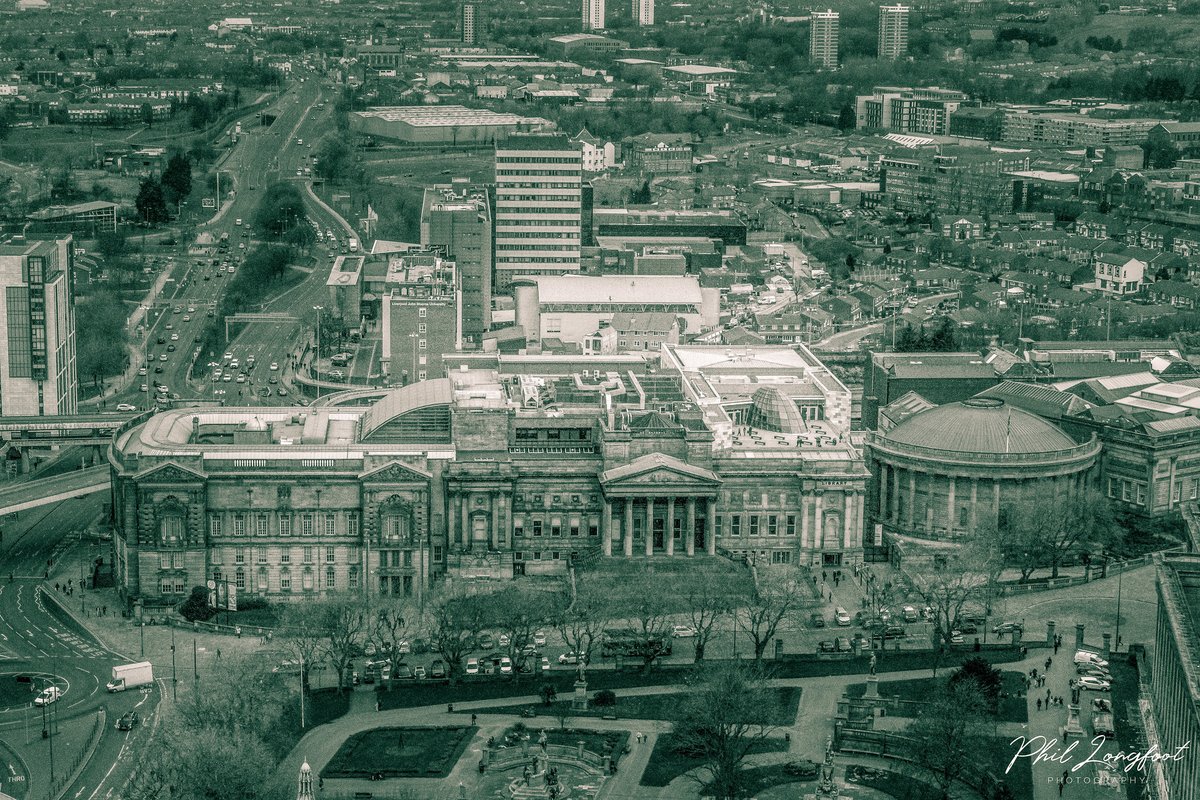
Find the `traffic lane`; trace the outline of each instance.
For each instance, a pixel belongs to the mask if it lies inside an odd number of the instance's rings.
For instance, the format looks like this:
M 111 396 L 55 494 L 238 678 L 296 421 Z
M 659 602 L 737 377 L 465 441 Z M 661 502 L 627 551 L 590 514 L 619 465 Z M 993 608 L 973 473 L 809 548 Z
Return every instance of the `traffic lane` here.
M 16 519 L 5 524 L 4 544 L 0 550 L 4 556 L 2 562 L 15 577 L 32 576 L 40 577 L 49 566 L 44 562 L 53 557 L 55 547 L 67 532 L 84 528 L 100 513 L 103 507 L 103 500 L 98 496 L 86 496 L 33 509 L 14 515 Z
M 106 729 L 89 764 L 63 796 L 78 800 L 109 800 L 120 795 L 142 755 L 157 736 L 160 719 L 160 706 L 163 692 L 169 690 L 168 680 L 160 679 L 152 691 L 133 691 L 111 695 L 106 721 Z M 130 711 L 137 711 L 141 720 L 131 731 L 118 731 L 115 726 L 121 716 Z

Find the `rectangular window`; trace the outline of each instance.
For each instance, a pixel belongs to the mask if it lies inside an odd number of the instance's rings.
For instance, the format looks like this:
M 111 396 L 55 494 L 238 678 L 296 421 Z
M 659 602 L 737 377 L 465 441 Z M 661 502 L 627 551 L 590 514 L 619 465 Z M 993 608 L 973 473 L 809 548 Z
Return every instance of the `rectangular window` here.
M 556 537 L 561 536 L 561 517 L 554 517 L 551 519 L 550 534 L 551 536 Z
M 215 516 L 210 517 L 210 536 L 214 537 L 218 537 L 222 535 L 222 518 L 214 515 Z
M 720 515 L 714 515 L 714 534 L 716 538 L 721 538 L 723 529 L 724 516 Z M 676 519 L 676 538 L 680 538 L 681 532 L 681 520 Z
M 1130 482 L 1123 480 L 1121 484 L 1122 500 L 1128 502 L 1131 500 L 1132 495 Z
M 1118 481 L 1114 478 L 1110 477 L 1108 480 L 1108 498 L 1117 498 L 1117 487 Z
M 266 547 L 254 547 L 255 561 L 256 564 L 267 564 Z
M 309 564 L 313 563 L 313 547 L 309 546 L 305 546 L 303 549 L 303 558 L 305 564 Z
M 325 571 L 325 588 L 331 590 L 336 588 L 335 574 L 335 570 L 333 566 L 328 566 Z
M 1190 488 L 1189 498 L 1193 500 L 1197 499 L 1200 492 L 1200 478 L 1192 478 Z
M 335 514 L 330 513 L 325 515 L 324 524 L 324 536 L 336 536 L 336 518 Z
M 183 568 L 183 553 L 172 553 L 171 564 L 172 568 L 178 570 Z
M 269 531 L 269 518 L 267 514 L 258 514 L 256 517 L 256 535 L 262 537 L 267 536 Z
M 570 532 L 570 536 L 576 537 L 580 535 L 580 521 L 577 519 L 571 519 L 569 524 Z
M 1182 481 L 1177 481 L 1172 485 L 1171 494 L 1171 502 L 1179 502 L 1182 495 Z
M 347 536 L 353 538 L 357 538 L 359 534 L 359 518 L 356 512 L 349 512 L 346 520 L 347 528 Z
M 778 519 L 776 515 L 772 514 L 767 516 L 767 535 L 772 536 L 778 535 Z
M 427 308 L 418 308 L 418 314 L 419 318 L 427 318 Z
M 781 550 L 772 552 L 772 564 L 786 564 L 790 563 L 791 551 Z
M 160 553 L 160 569 L 166 570 L 171 568 L 171 561 L 169 553 Z
M 259 592 L 264 592 L 268 591 L 269 585 L 267 568 L 263 567 L 258 569 L 257 574 L 257 584 Z
M 524 534 L 524 521 L 523 517 L 513 517 L 513 533 L 514 537 L 522 537 Z
M 9 359 L 9 378 L 32 378 L 32 338 L 30 308 L 30 293 L 27 287 L 7 287 L 7 324 Z
M 749 515 L 749 536 L 754 537 L 759 535 L 760 519 L 759 515 Z
M 233 521 L 233 535 L 236 537 L 244 537 L 246 534 L 246 523 L 245 516 L 241 514 L 235 514 Z
M 310 569 L 305 569 L 302 576 L 303 591 L 312 591 L 314 587 L 314 572 Z
M 168 594 L 173 593 L 173 580 L 165 578 L 160 581 L 160 590 L 162 594 Z
M 234 549 L 235 559 L 235 564 L 245 564 L 245 547 L 238 547 Z
M 327 546 L 325 549 L 325 559 L 326 563 L 335 563 L 335 548 L 331 546 Z
M 291 590 L 291 578 L 289 570 L 282 570 L 280 574 L 280 591 L 287 592 Z
M 244 570 L 240 569 L 236 571 L 235 578 L 235 584 L 238 590 L 245 590 L 246 586 L 246 578 Z
M 537 537 L 542 535 L 543 524 L 542 520 L 533 520 L 532 523 L 533 532 L 533 536 Z
M 796 536 L 797 520 L 796 515 L 787 515 L 786 522 L 785 532 L 787 536 Z
M 433 560 L 436 562 L 440 562 L 442 559 L 442 549 L 441 545 L 433 545 Z
M 403 553 L 403 566 L 410 569 L 413 565 L 413 555 L 411 550 L 404 550 Z
M 355 590 L 359 588 L 359 574 L 357 566 L 351 566 L 348 572 L 348 589 Z
M 291 553 L 289 548 L 283 548 L 280 553 L 280 564 L 291 564 Z
M 588 537 L 595 537 L 599 535 L 599 526 L 594 522 L 589 522 L 588 529 Z
M 1136 490 L 1136 504 L 1143 507 L 1146 503 L 1146 489 L 1144 484 L 1138 482 Z
M 314 535 L 315 525 L 314 514 L 304 514 L 301 518 L 301 535 L 305 537 L 310 537 Z
M 730 515 L 730 535 L 733 537 L 737 537 L 741 535 L 742 519 L 742 515 L 738 514 Z
M 427 323 L 419 323 L 418 328 L 418 334 L 425 334 L 427 331 Z
M 292 535 L 293 525 L 293 519 L 291 515 L 284 514 L 279 516 L 279 532 L 280 536 L 288 536 Z

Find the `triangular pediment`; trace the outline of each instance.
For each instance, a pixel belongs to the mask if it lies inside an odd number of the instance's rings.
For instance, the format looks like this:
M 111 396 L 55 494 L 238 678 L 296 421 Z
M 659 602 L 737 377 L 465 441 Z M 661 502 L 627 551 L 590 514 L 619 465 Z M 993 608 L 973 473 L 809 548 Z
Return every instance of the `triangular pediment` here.
M 715 488 L 721 485 L 721 479 L 710 470 L 688 464 L 673 457 L 661 454 L 642 456 L 627 464 L 610 469 L 600 474 L 600 482 L 607 488 L 665 485 L 674 485 L 682 487 Z
M 360 479 L 365 483 L 426 483 L 432 478 L 430 474 L 398 461 L 393 461 L 378 468 L 361 474 Z
M 201 482 L 207 480 L 204 474 L 183 466 L 173 461 L 170 461 L 147 469 L 135 475 L 134 479 L 140 483 L 178 483 Z

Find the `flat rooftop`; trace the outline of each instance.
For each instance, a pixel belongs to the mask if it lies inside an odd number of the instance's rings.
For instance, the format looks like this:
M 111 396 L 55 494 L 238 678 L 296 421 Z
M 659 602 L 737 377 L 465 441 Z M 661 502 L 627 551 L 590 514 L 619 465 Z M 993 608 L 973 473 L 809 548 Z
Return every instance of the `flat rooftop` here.
M 380 119 L 389 122 L 400 122 L 416 127 L 442 127 L 460 125 L 515 125 L 535 118 L 495 112 L 485 109 L 474 109 L 456 105 L 436 105 L 431 106 L 372 107 L 362 111 L 353 112 L 361 117 Z

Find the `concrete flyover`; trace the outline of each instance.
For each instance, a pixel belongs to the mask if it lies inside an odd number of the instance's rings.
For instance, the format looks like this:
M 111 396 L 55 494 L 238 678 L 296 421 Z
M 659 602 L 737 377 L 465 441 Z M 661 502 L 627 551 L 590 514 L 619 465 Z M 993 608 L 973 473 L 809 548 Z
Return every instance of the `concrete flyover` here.
M 0 515 L 11 514 L 64 500 L 110 490 L 110 467 L 105 464 L 69 473 L 40 479 L 24 481 L 0 488 Z

